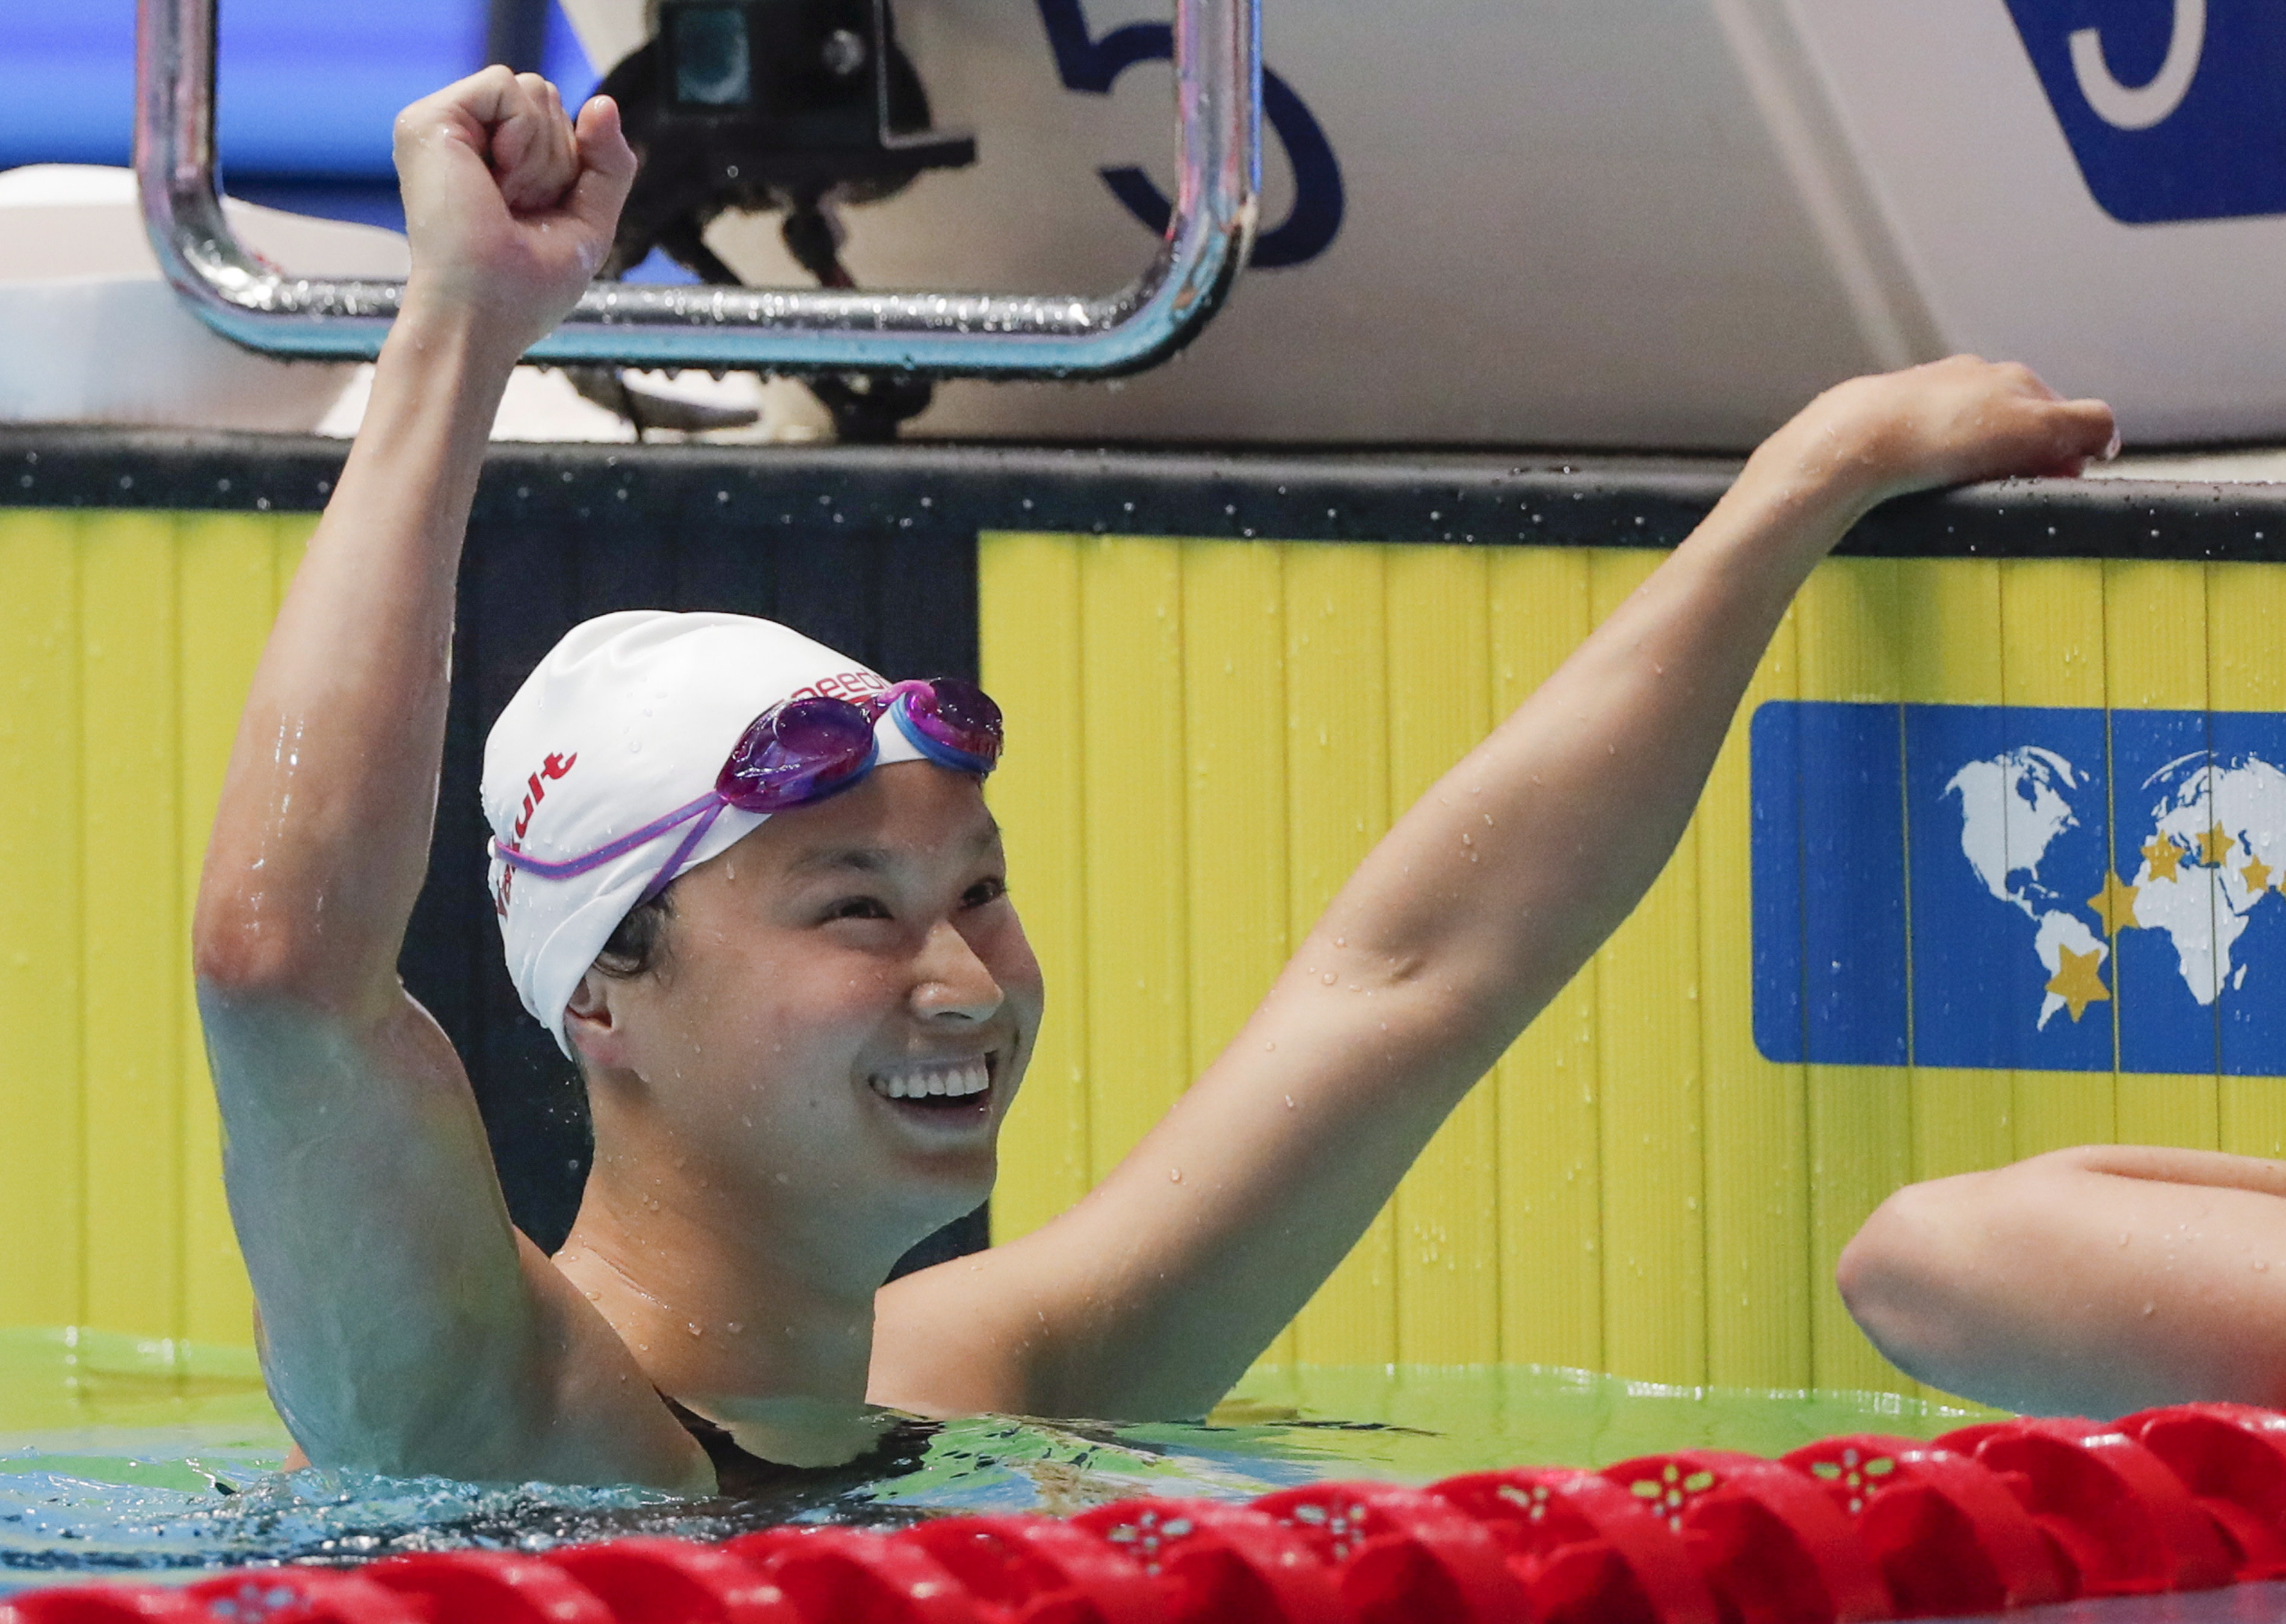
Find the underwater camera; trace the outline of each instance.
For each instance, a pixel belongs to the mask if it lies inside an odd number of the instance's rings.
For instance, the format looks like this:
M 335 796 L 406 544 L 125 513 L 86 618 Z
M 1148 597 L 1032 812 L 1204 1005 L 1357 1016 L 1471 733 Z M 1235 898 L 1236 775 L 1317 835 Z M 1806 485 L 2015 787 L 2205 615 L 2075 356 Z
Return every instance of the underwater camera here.
M 615 98 L 642 164 L 602 275 L 619 278 L 658 248 L 706 282 L 735 285 L 741 280 L 704 240 L 705 228 L 721 213 L 783 211 L 781 235 L 794 261 L 826 288 L 855 286 L 841 260 L 833 207 L 880 201 L 903 190 L 926 170 L 968 166 L 977 155 L 974 138 L 933 130 L 928 99 L 914 67 L 897 43 L 889 0 L 659 0 L 653 37 L 612 68 L 597 89 Z M 929 403 L 927 381 L 881 374 L 844 374 L 808 380 L 846 439 L 884 439 Z M 583 391 L 641 422 L 650 414 L 613 374 L 586 368 L 574 377 Z

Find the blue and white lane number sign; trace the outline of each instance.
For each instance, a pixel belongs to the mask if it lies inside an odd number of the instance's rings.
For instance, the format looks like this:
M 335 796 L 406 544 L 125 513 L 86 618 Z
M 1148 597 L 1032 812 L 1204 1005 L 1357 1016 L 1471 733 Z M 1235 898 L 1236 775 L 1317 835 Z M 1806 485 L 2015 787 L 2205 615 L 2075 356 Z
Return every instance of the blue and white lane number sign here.
M 2124 224 L 2149 224 L 2286 213 L 2286 7 L 2273 0 L 2007 0 L 2008 9 L 2085 182 L 2101 208 Z
M 1774 702 L 1751 719 L 1754 995 L 1756 1045 L 1770 1060 L 1791 1062 L 2286 1076 L 2286 713 Z
M 1272 136 L 1283 145 L 1293 175 L 1295 196 L 1285 219 L 1265 225 L 1249 263 L 1253 269 L 1273 269 L 1305 264 L 1324 253 L 1340 230 L 1346 204 L 1340 165 L 1320 125 L 1299 95 L 1275 71 L 1263 71 L 1263 111 Z M 1038 7 L 1060 79 L 1068 91 L 1107 96 L 1125 69 L 1139 62 L 1172 59 L 1173 29 L 1163 22 L 1136 22 L 1116 28 L 1098 39 L 1091 32 L 1080 0 L 1038 0 Z M 1137 219 L 1155 233 L 1164 233 L 1171 217 L 1171 203 L 1139 167 L 1122 166 L 1102 169 L 1103 182 Z

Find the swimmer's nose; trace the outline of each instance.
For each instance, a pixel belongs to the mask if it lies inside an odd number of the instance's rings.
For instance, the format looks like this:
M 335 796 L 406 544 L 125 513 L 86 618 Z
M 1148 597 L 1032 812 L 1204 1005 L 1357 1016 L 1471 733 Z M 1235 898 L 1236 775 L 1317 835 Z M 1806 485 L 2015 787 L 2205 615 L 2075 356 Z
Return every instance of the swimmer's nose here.
M 932 929 L 917 962 L 912 1002 L 915 1013 L 926 1020 L 984 1021 L 995 1013 L 1003 1003 L 1003 993 L 996 979 L 961 933 L 950 923 L 940 922 Z

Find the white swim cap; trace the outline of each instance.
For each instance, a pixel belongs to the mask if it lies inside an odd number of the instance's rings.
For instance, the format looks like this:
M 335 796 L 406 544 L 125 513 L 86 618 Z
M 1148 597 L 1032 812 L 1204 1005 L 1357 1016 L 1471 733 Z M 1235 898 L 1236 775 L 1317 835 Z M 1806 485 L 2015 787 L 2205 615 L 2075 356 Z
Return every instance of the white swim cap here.
M 500 848 L 555 864 L 584 858 L 710 795 L 727 759 L 754 719 L 773 705 L 803 695 L 860 700 L 889 686 L 869 668 L 774 621 L 732 614 L 628 611 L 591 619 L 569 631 L 522 685 L 493 727 L 485 746 L 481 799 L 492 832 L 490 883 L 509 973 L 525 1007 L 554 1034 L 566 1055 L 576 1058 L 564 1023 L 568 1001 L 612 934 L 694 831 L 699 833 L 675 871 L 707 861 L 766 821 L 769 814 L 713 806 L 711 824 L 690 818 L 582 872 L 559 879 L 510 868 Z M 923 758 L 897 726 L 877 724 L 878 763 Z

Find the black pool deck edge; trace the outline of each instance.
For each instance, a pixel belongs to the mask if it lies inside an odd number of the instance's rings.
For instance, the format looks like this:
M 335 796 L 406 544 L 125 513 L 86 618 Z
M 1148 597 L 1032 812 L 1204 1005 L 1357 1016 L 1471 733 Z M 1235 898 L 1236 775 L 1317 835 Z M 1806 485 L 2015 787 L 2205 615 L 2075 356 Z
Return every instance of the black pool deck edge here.
M 1736 459 L 1524 453 L 1346 451 L 1236 452 L 921 444 L 892 446 L 500 444 L 489 456 L 476 519 L 512 524 L 691 513 L 713 501 L 736 529 L 796 534 L 819 527 L 862 527 L 942 541 L 996 530 L 1291 540 L 1672 547 L 1701 518 L 1738 469 Z M 1889 503 L 1859 524 L 1840 550 L 1859 556 L 2286 562 L 2286 484 L 2168 482 L 2104 478 L 2007 481 Z M 312 511 L 324 504 L 346 451 L 345 442 L 305 437 L 67 427 L 0 426 L 0 507 Z

